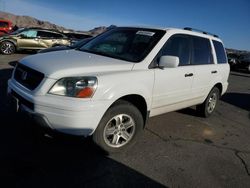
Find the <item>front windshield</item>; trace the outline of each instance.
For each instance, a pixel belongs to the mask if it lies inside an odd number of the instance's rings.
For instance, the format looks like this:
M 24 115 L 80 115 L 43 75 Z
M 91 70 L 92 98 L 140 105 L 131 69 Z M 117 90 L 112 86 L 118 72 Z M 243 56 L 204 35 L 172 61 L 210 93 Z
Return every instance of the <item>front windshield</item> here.
M 87 52 L 106 56 L 123 60 L 135 62 L 139 62 L 143 60 L 162 37 L 166 31 L 160 30 L 151 29 L 135 28 L 117 28 L 106 32 L 90 41 L 86 44 L 81 47 L 80 50 Z
M 23 28 L 21 28 L 15 31 L 10 33 L 10 34 L 15 35 L 20 33 L 26 29 Z

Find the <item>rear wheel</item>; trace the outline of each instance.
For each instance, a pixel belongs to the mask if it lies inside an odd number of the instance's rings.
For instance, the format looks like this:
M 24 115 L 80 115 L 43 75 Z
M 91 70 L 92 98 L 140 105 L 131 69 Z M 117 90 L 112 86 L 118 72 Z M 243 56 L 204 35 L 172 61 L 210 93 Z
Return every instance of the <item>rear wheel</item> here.
M 93 135 L 93 141 L 104 150 L 109 153 L 119 152 L 125 149 L 134 143 L 139 134 L 143 128 L 143 122 L 144 124 L 143 118 L 139 110 L 135 106 L 128 102 L 124 101 L 119 101 L 109 109 L 107 111 L 100 122 L 96 130 Z
M 208 117 L 214 112 L 220 96 L 220 92 L 218 88 L 216 87 L 214 87 L 210 92 L 207 97 L 205 101 L 201 104 L 199 106 L 198 104 L 196 108 L 200 115 L 204 117 Z
M 14 53 L 16 49 L 14 44 L 11 42 L 7 41 L 3 41 L 0 45 L 0 50 L 2 54 L 9 55 Z

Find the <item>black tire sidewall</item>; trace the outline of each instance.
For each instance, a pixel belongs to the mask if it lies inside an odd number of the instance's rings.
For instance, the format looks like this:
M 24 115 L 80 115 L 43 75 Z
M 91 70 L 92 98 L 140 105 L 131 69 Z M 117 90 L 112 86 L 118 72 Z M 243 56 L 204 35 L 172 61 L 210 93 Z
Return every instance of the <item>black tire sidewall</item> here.
M 126 149 L 135 143 L 136 138 L 138 137 L 140 133 L 143 129 L 143 125 L 144 123 L 142 115 L 138 109 L 135 106 L 128 102 L 124 102 L 122 101 L 110 107 L 104 115 L 99 124 L 93 135 L 93 141 L 102 149 L 108 153 L 114 153 L 119 152 Z M 134 120 L 135 124 L 135 132 L 131 140 L 125 145 L 118 148 L 112 147 L 107 145 L 104 140 L 103 135 L 104 130 L 106 125 L 110 119 L 119 114 L 126 114 L 130 116 Z

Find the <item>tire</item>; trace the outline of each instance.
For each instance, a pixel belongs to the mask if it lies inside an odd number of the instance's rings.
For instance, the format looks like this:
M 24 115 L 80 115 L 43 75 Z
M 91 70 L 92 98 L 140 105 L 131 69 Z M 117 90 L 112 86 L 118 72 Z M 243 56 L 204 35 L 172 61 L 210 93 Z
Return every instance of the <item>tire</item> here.
M 130 146 L 134 144 L 141 131 L 143 130 L 144 121 L 141 113 L 134 105 L 126 101 L 120 100 L 110 107 L 104 115 L 99 124 L 93 135 L 93 140 L 98 146 L 109 154 L 112 153 L 120 152 L 126 149 Z
M 16 49 L 15 45 L 11 42 L 7 41 L 3 41 L 0 45 L 0 52 L 3 54 L 8 55 L 13 54 L 16 50 Z
M 205 101 L 201 104 L 196 106 L 196 109 L 201 116 L 204 117 L 208 117 L 212 115 L 215 110 L 216 107 L 219 99 L 220 97 L 220 90 L 216 87 L 214 87 L 210 92 L 207 97 Z

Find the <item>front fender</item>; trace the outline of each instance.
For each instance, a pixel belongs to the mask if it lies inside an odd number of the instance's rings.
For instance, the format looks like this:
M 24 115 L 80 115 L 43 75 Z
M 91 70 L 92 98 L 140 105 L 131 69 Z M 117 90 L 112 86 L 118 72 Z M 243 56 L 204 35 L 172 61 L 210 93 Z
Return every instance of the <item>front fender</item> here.
M 7 39 L 3 38 L 5 39 L 1 39 L 0 42 L 1 43 L 5 41 L 12 42 L 16 47 L 17 45 L 17 41 L 16 40 L 5 38 Z
M 105 75 L 99 75 L 98 78 L 98 87 L 95 94 L 93 98 L 93 100 L 109 100 L 111 104 L 120 98 L 124 96 L 131 95 L 138 95 L 142 96 L 145 100 L 147 104 L 148 110 L 150 110 L 151 105 L 152 95 L 154 80 L 154 71 L 152 70 L 138 70 L 134 71 L 129 71 L 116 73 Z

